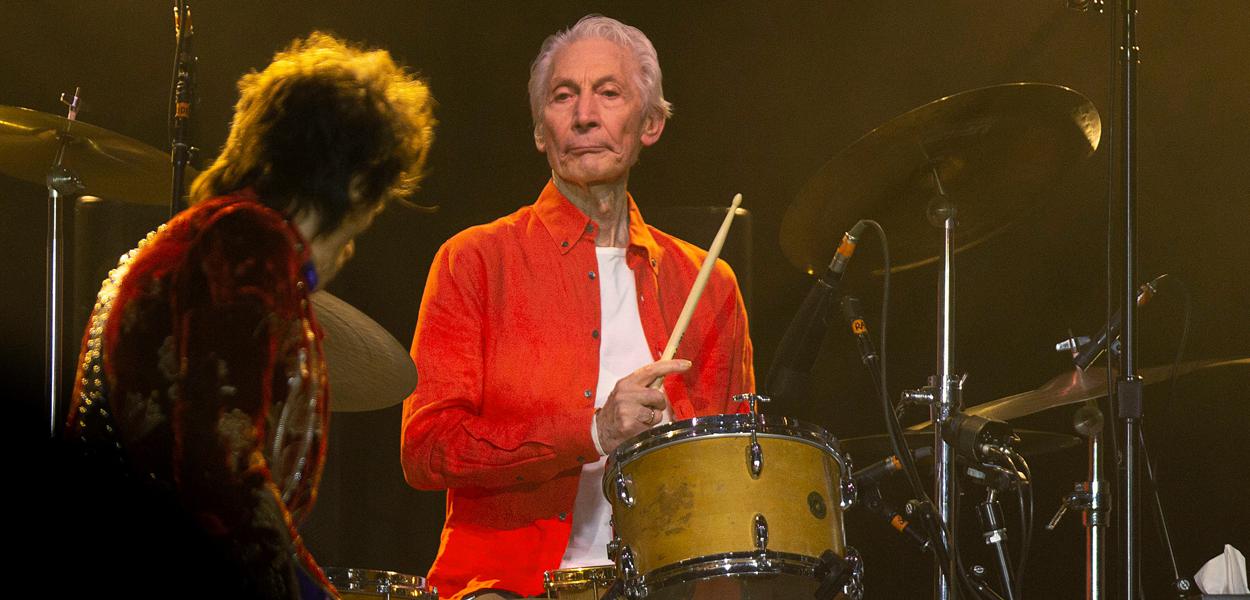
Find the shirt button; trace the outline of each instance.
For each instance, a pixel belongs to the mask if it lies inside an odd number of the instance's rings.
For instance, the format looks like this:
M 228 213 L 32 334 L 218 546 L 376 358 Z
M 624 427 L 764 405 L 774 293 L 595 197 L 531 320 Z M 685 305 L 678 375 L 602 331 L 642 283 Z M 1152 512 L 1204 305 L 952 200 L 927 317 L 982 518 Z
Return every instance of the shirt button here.
M 567 248 L 569 246 L 569 242 L 566 240 L 561 242 L 561 247 Z
M 600 335 L 598 330 L 597 329 L 592 331 L 592 338 L 597 339 L 599 339 Z
M 591 398 L 593 394 L 591 390 L 587 389 L 583 391 L 583 394 L 585 398 Z
M 567 512 L 563 512 L 559 513 L 558 518 L 561 521 L 565 521 L 567 518 Z
M 590 233 L 594 231 L 594 227 L 593 224 L 587 224 L 584 230 L 586 233 Z
M 589 279 L 594 280 L 597 278 L 596 273 L 593 271 L 589 271 L 588 274 Z

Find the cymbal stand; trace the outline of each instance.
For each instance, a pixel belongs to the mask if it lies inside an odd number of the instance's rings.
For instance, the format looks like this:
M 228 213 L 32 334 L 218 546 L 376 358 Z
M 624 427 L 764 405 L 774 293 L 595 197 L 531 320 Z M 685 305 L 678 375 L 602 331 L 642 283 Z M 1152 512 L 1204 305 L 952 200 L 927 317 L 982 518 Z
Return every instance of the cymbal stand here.
M 68 122 L 64 131 L 58 134 L 59 147 L 45 181 L 48 192 L 48 211 L 45 292 L 47 326 L 45 332 L 45 349 L 47 360 L 45 375 L 45 388 L 49 401 L 49 434 L 55 435 L 59 421 L 63 418 L 60 403 L 63 394 L 61 373 L 63 360 L 64 290 L 65 221 L 66 205 L 69 199 L 81 193 L 84 187 L 76 175 L 62 164 L 66 148 L 71 139 L 71 130 L 76 119 L 80 101 L 80 88 L 76 88 L 73 97 L 68 100 L 63 92 L 60 101 L 68 107 L 67 116 Z
M 1082 511 L 1086 537 L 1085 559 L 1086 571 L 1086 600 L 1103 600 L 1106 596 L 1107 554 L 1106 540 L 1110 508 L 1110 482 L 1106 480 L 1105 468 L 1106 460 L 1103 436 L 1104 415 L 1096 402 L 1091 401 L 1077 411 L 1074 417 L 1074 429 L 1089 440 L 1089 477 L 1087 481 L 1075 484 L 1073 491 L 1066 496 L 1058 510 L 1046 526 L 1046 530 L 1053 530 L 1069 509 L 1078 509 Z
M 934 499 L 941 522 L 951 530 L 953 544 L 955 535 L 953 528 L 957 491 L 957 483 L 954 447 L 943 438 L 942 433 L 951 419 L 962 407 L 961 397 L 963 378 L 954 374 L 953 330 L 953 278 L 954 230 L 957 224 L 957 209 L 946 195 L 936 169 L 933 175 L 938 193 L 928 206 L 928 217 L 931 223 L 943 229 L 943 246 L 939 279 L 938 314 L 937 375 L 930 384 L 936 386 L 934 402 L 931 406 L 931 419 L 934 425 Z M 948 568 L 935 570 L 935 599 L 948 600 L 955 596 L 954 582 L 958 567 L 954 552 L 950 552 Z M 952 575 L 948 580 L 940 574 L 943 570 Z

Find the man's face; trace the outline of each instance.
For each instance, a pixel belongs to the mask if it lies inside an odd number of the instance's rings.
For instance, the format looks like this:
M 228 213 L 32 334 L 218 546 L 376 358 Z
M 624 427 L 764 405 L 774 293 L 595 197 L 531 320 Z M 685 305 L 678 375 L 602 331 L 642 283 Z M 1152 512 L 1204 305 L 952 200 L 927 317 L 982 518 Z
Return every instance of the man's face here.
M 664 125 L 663 118 L 646 117 L 644 92 L 637 87 L 639 65 L 628 50 L 608 40 L 592 38 L 575 41 L 561 50 L 553 57 L 550 77 L 546 83 L 540 124 L 535 133 L 537 150 L 545 153 L 552 169 L 561 180 L 580 186 L 600 185 L 625 181 L 643 146 L 649 146 L 658 140 Z

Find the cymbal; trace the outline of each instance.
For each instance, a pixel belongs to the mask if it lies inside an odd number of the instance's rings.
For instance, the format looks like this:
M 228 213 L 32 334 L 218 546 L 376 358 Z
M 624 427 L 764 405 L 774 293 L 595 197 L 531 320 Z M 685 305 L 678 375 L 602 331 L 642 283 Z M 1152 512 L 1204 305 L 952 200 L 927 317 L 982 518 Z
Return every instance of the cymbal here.
M 1081 441 L 1077 436 L 1056 433 L 1030 430 L 1016 430 L 1015 434 L 1021 439 L 1014 446 L 1020 454 L 1030 458 L 1047 454 L 1080 445 Z M 862 466 L 895 454 L 889 437 L 886 433 L 841 440 L 841 447 L 855 459 L 856 464 Z M 905 436 L 909 447 L 914 450 L 923 447 L 933 447 L 934 435 L 931 431 L 906 431 Z
M 1082 372 L 1077 368 L 1059 375 L 1037 389 L 966 408 L 964 412 L 968 414 L 998 420 L 1009 420 L 1037 413 L 1049 409 L 1098 399 L 1107 395 L 1106 372 L 1102 367 Z M 1223 366 L 1250 365 L 1250 357 L 1199 360 L 1182 363 L 1176 367 L 1177 376 L 1200 370 Z M 1145 385 L 1166 381 L 1171 375 L 1172 365 L 1160 365 L 1139 370 L 1138 373 Z M 914 430 L 927 429 L 931 423 L 927 421 L 907 429 Z
M 329 374 L 332 410 L 336 412 L 361 412 L 390 407 L 402 401 L 409 396 L 415 387 L 417 379 L 415 365 L 407 351 L 379 324 L 346 302 L 325 291 L 320 291 L 311 295 L 316 317 L 324 333 L 323 348 Z
M 830 260 L 842 234 L 863 217 L 878 220 L 890 235 L 893 272 L 916 268 L 936 261 L 942 250 L 942 218 L 929 218 L 938 192 L 935 173 L 947 201 L 955 207 L 957 223 L 954 233 L 955 252 L 966 250 L 1001 233 L 1039 204 L 1046 185 L 1096 151 L 1101 135 L 1101 117 L 1091 101 L 1070 88 L 1042 83 L 1013 83 L 967 91 L 941 98 L 899 116 L 865 135 L 830 159 L 808 180 L 783 217 L 780 243 L 789 261 L 807 273 L 820 272 Z
M 43 185 L 64 139 L 66 148 L 61 164 L 76 174 L 88 193 L 92 195 L 144 204 L 165 205 L 169 203 L 172 187 L 172 169 L 169 155 L 142 142 L 89 123 L 18 107 L 0 106 L 0 172 L 19 179 Z M 188 167 L 185 181 L 192 181 L 197 171 Z
M 1036 413 L 1049 409 L 1100 398 L 1107 395 L 1106 372 L 1105 368 L 1094 368 L 1083 372 L 1078 369 L 1059 375 L 1039 388 L 967 408 L 966 413 L 992 419 L 1009 420 Z M 1200 370 L 1223 366 L 1250 365 L 1250 357 L 1200 360 L 1181 363 L 1177 368 L 1177 376 Z M 1166 381 L 1171 375 L 1172 365 L 1160 365 L 1154 367 L 1139 369 L 1138 373 L 1145 385 Z

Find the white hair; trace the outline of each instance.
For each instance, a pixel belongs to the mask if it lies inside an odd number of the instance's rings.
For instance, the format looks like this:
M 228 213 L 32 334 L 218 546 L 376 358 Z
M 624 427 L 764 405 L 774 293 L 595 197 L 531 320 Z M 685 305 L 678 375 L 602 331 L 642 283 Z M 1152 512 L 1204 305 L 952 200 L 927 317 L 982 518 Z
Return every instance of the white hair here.
M 582 18 L 570 28 L 552 35 L 545 40 L 531 65 L 528 89 L 532 116 L 536 129 L 541 123 L 541 113 L 547 92 L 546 87 L 551 73 L 553 58 L 558 51 L 577 41 L 584 39 L 604 39 L 615 43 L 632 52 L 640 67 L 637 86 L 645 95 L 644 115 L 665 119 L 672 115 L 672 104 L 663 98 L 662 75 L 655 48 L 645 34 L 638 29 L 606 16 L 591 14 Z

